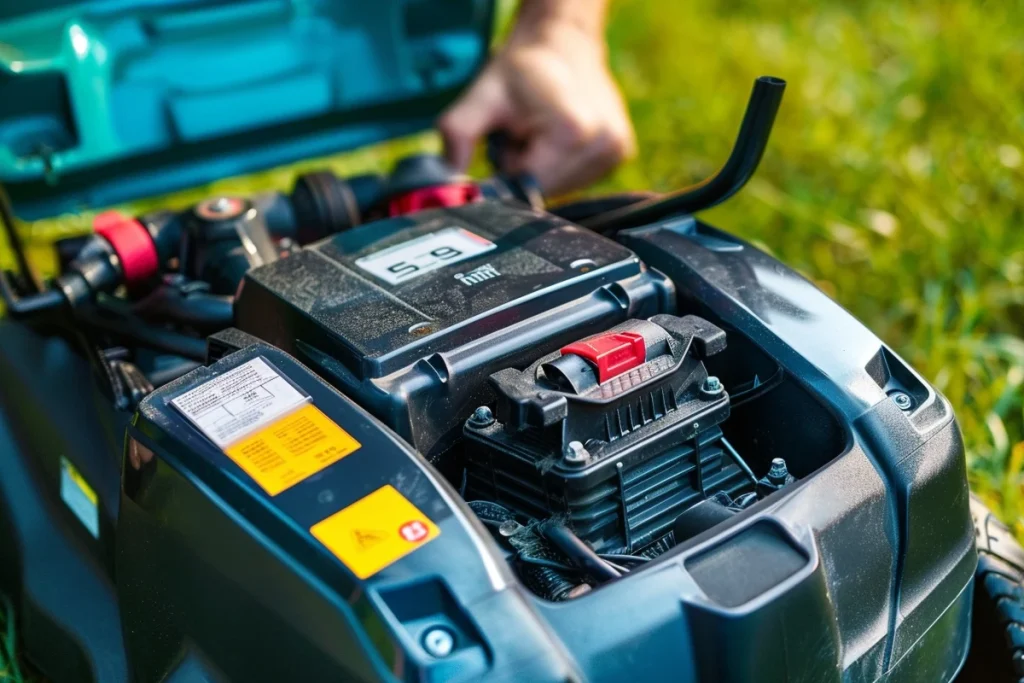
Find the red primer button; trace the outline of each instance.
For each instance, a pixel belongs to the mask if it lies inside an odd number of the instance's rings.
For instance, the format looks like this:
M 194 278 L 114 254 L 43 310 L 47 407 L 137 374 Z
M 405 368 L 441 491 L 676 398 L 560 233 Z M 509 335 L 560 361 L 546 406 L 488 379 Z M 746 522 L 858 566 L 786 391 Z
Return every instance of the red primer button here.
M 595 365 L 598 375 L 598 382 L 602 383 L 642 364 L 646 361 L 646 344 L 642 335 L 632 332 L 617 332 L 603 335 L 571 344 L 561 349 L 561 355 L 575 354 Z

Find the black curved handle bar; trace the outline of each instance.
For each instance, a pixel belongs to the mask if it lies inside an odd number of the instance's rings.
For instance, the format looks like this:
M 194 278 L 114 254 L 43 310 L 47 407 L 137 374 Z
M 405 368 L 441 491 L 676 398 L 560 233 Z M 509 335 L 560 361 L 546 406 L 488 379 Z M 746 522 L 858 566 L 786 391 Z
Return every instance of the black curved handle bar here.
M 598 232 L 609 233 L 658 221 L 674 215 L 689 214 L 712 207 L 724 201 L 741 189 L 755 172 L 764 153 L 786 84 L 784 80 L 769 76 L 756 79 L 734 147 L 726 163 L 715 175 L 683 190 L 645 200 L 584 220 L 581 224 Z

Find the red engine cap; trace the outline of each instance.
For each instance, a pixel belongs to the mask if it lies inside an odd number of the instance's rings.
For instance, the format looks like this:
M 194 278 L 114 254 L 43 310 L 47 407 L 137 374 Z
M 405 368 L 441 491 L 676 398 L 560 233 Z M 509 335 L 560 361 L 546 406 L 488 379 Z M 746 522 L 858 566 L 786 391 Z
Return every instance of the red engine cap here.
M 399 216 L 417 211 L 435 208 L 460 206 L 474 201 L 480 197 L 480 190 L 476 183 L 469 182 L 459 182 L 422 188 L 408 192 L 390 200 L 388 207 L 389 216 Z
M 625 372 L 641 365 L 646 361 L 646 345 L 643 335 L 633 332 L 616 332 L 602 335 L 567 345 L 561 349 L 561 355 L 572 354 L 582 357 L 596 367 L 599 384 Z
M 105 211 L 96 215 L 93 221 L 94 231 L 109 242 L 120 262 L 126 286 L 131 286 L 147 280 L 159 271 L 159 258 L 151 236 L 145 227 L 137 220 L 114 211 Z

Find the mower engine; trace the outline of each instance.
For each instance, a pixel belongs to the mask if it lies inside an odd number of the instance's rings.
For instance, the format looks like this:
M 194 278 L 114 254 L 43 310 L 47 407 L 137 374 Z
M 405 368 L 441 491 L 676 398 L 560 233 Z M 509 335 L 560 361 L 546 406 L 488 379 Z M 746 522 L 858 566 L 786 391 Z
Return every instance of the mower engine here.
M 631 320 L 604 333 L 567 346 L 534 362 L 524 370 L 506 369 L 490 378 L 497 396 L 497 418 L 481 407 L 466 423 L 467 494 L 470 498 L 498 502 L 521 516 L 541 521 L 558 515 L 577 536 L 601 554 L 654 554 L 673 539 L 668 538 L 676 519 L 696 503 L 717 495 L 731 506 L 733 498 L 754 488 L 744 462 L 726 451 L 718 424 L 729 417 L 729 397 L 718 378 L 709 376 L 701 359 L 725 349 L 725 333 L 701 318 L 658 315 L 647 321 Z
M 19 299 L 5 279 L 1 283 L 14 315 L 70 315 L 93 328 L 102 346 L 148 346 L 181 359 L 176 365 L 140 352 L 108 362 L 113 391 L 131 390 L 118 404 L 133 404 L 168 380 L 246 347 L 240 339 L 260 340 L 300 360 L 387 425 L 452 481 L 480 519 L 502 531 L 495 536 L 528 585 L 544 598 L 562 600 L 648 560 L 758 501 L 758 478 L 719 428 L 730 414 L 730 397 L 720 378 L 710 375 L 704 362 L 727 348 L 726 332 L 696 315 L 676 317 L 676 286 L 613 239 L 579 225 L 581 204 L 566 208 L 574 223 L 542 208 L 543 200 L 528 178 L 495 177 L 478 183 L 457 175 L 437 156 L 424 155 L 403 159 L 387 177 L 372 174 L 345 179 L 323 171 L 300 176 L 290 195 L 270 192 L 251 197 L 212 197 L 182 212 L 160 211 L 135 218 L 104 212 L 51 290 Z M 755 90 L 744 126 L 773 115 L 782 86 L 762 79 Z M 763 150 L 768 128 L 740 135 Z M 642 216 L 647 203 L 629 194 L 624 204 L 638 202 Z M 668 213 L 683 196 L 662 200 Z M 194 337 L 213 333 L 206 345 Z
M 60 246 L 64 269 L 48 288 L 37 292 L 0 274 L 0 294 L 17 323 L 15 340 L 56 329 L 79 340 L 104 393 L 103 410 L 118 415 L 125 453 L 96 496 L 71 453 L 76 444 L 40 447 L 70 489 L 95 565 L 107 567 L 135 680 L 304 680 L 593 680 L 820 681 L 885 680 L 902 665 L 925 673 L 913 680 L 948 680 L 962 657 L 974 559 L 970 525 L 930 525 L 937 515 L 968 522 L 963 452 L 949 405 L 879 340 L 807 281 L 761 251 L 692 217 L 741 189 L 761 159 L 782 93 L 781 80 L 758 79 L 732 154 L 717 176 L 664 197 L 638 193 L 547 207 L 530 180 L 501 175 L 474 183 L 429 155 L 402 160 L 389 175 L 342 178 L 325 171 L 300 176 L 291 192 L 210 198 L 188 209 L 135 216 L 101 213 L 93 236 Z M 252 658 L 239 641 L 280 649 L 287 657 Z

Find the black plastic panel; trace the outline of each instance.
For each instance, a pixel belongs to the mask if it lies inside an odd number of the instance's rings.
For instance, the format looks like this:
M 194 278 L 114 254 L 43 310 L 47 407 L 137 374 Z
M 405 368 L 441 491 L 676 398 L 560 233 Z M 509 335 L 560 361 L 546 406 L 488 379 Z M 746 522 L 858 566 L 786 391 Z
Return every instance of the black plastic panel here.
M 799 550 L 771 523 L 759 522 L 730 538 L 722 544 L 687 559 L 685 567 L 700 588 L 708 597 L 725 607 L 736 607 L 749 601 L 793 575 L 808 562 L 808 558 Z

